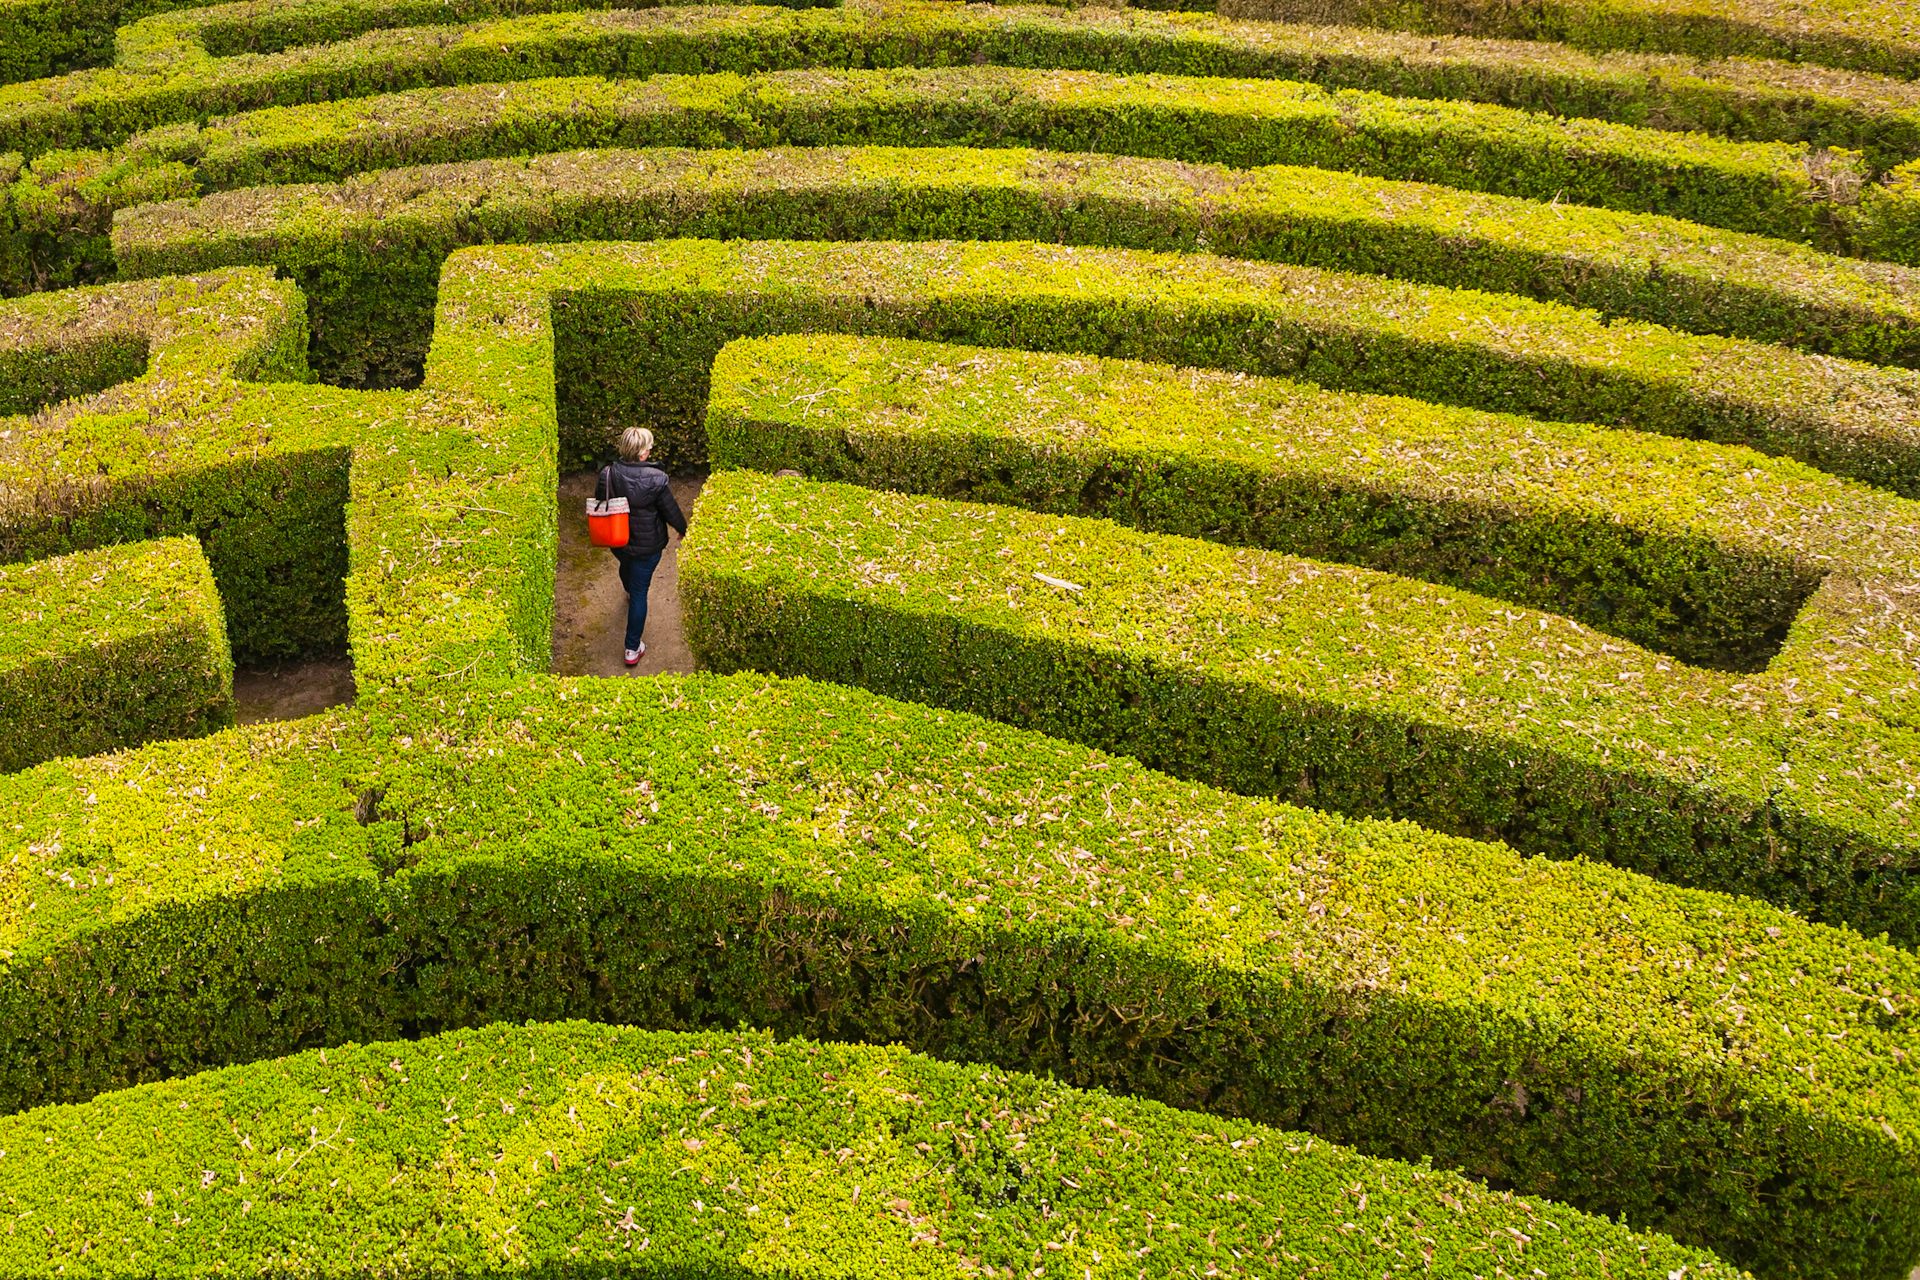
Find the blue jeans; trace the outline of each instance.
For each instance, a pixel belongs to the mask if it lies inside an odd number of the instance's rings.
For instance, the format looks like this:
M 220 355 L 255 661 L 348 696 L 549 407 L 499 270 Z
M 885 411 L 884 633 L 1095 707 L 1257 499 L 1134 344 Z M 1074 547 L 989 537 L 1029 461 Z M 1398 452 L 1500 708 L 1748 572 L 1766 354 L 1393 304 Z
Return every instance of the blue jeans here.
M 640 646 L 648 613 L 648 594 L 653 577 L 662 557 L 663 551 L 655 551 L 645 556 L 618 556 L 620 580 L 629 594 L 628 618 L 625 637 L 625 649 L 631 651 Z

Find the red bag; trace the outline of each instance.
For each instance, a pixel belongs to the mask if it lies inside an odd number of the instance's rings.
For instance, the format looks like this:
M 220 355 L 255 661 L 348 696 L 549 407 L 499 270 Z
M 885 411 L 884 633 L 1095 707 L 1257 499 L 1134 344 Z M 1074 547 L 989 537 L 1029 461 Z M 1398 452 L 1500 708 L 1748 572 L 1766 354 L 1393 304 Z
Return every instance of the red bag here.
M 589 496 L 586 506 L 589 536 L 593 545 L 614 548 L 627 546 L 630 534 L 630 511 L 628 498 L 612 496 L 611 474 L 609 468 L 602 471 L 602 487 L 610 496 L 604 500 Z

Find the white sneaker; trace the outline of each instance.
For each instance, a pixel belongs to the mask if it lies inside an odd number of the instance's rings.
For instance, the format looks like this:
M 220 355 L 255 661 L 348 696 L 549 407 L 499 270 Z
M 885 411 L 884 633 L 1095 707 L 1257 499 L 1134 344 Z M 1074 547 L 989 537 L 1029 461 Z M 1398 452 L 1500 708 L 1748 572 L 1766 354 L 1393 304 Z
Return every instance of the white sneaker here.
M 646 647 L 643 642 L 637 648 L 625 650 L 624 655 L 625 666 L 636 666 L 646 651 Z

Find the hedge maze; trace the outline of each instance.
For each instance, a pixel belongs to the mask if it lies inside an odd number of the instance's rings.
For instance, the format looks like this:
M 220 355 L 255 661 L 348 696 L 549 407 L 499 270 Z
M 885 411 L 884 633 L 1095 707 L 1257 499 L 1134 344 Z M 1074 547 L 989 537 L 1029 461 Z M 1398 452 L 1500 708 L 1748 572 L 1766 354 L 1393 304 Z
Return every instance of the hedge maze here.
M 1256 1277 L 1905 1278 L 1920 1248 L 1920 26 L 1894 0 L 1558 0 L 1545 4 L 1241 0 L 1215 11 L 869 0 L 822 5 L 632 7 L 564 0 L 257 0 L 221 5 L 0 0 L 0 1272 L 9 1275 Z M 559 480 L 640 424 L 672 467 L 708 471 L 679 577 L 699 674 L 613 681 L 551 674 Z M 235 728 L 235 667 L 347 652 L 353 705 Z

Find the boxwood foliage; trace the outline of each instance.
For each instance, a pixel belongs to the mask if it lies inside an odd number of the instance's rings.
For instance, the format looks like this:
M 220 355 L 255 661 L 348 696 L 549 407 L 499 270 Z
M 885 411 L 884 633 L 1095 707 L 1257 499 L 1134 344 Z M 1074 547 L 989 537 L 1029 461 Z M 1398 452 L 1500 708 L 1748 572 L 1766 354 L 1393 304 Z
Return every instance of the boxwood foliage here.
M 403 1276 L 519 1270 L 566 1276 L 629 1270 L 705 1276 L 821 1274 L 883 1278 L 1055 1271 L 1363 1276 L 1423 1265 L 1430 1252 L 1454 1275 L 1531 1268 L 1566 1277 L 1736 1276 L 1713 1256 L 1549 1203 L 1496 1193 L 1454 1174 L 1361 1156 L 1313 1137 L 1081 1090 L 1022 1074 L 945 1064 L 899 1050 L 776 1040 L 762 1033 L 669 1034 L 570 1022 L 484 1029 L 300 1054 L 0 1120 L 0 1138 L 15 1155 L 0 1173 L 0 1201 L 11 1213 L 61 1221 L 53 1236 L 18 1231 L 0 1240 L 0 1264 L 21 1275 L 84 1268 L 90 1275 L 200 1276 L 214 1255 L 229 1275 L 279 1274 L 290 1268 Z M 346 1186 L 355 1225 L 341 1230 Z
M 1730 53 L 1801 60 L 1837 67 L 1864 69 L 1912 79 L 1920 77 L 1920 33 L 1904 0 L 1672 0 L 1550 0 L 1523 8 L 1489 0 L 1232 0 L 1234 12 L 1247 16 L 1370 24 L 1425 31 L 1461 31 L 1512 38 L 1560 40 L 1591 49 L 1663 49 L 1717 58 Z
M 298 381 L 308 377 L 305 355 L 307 333 L 303 301 L 296 288 L 261 270 L 232 270 L 185 278 L 151 280 L 64 291 L 0 302 L 0 414 L 27 414 L 152 373 L 179 378 L 214 371 L 265 381 Z
M 705 428 L 716 467 L 798 471 L 813 479 L 1114 520 L 1144 530 L 1276 550 L 1426 579 L 1560 614 L 1696 664 L 1732 671 L 1764 671 L 1806 600 L 1830 574 L 1920 578 L 1920 504 L 1738 448 L 1447 407 L 1405 398 L 1334 392 L 1290 381 L 1149 363 L 825 334 L 739 340 L 715 360 Z
M 0 565 L 0 771 L 18 769 L 63 755 L 89 755 L 157 739 L 198 735 L 232 724 L 232 671 L 221 604 L 204 556 L 192 539 L 172 539 L 21 564 Z
M 0 306 L 0 406 L 16 410 L 48 404 L 36 417 L 7 419 L 0 437 L 0 562 L 21 561 L 173 535 L 190 535 L 201 541 L 226 605 L 231 639 L 244 660 L 339 648 L 346 638 L 341 586 L 346 569 L 342 517 L 346 496 L 346 450 L 295 426 L 276 433 L 242 417 L 223 432 L 204 421 L 232 378 L 296 381 L 307 377 L 305 311 L 297 289 L 255 269 L 29 296 Z
M 184 38 L 215 54 L 329 42 L 383 27 L 455 23 L 506 12 L 533 13 L 585 8 L 610 8 L 610 0 L 510 0 L 506 3 L 416 0 L 309 0 L 213 5 L 204 0 L 90 0 L 83 5 L 67 0 L 0 0 L 0 85 L 50 76 L 75 68 L 102 67 L 115 63 L 153 69 L 164 64 L 163 51 Z M 156 14 L 170 14 L 170 20 L 148 25 L 168 34 L 157 39 L 136 27 L 116 51 L 118 29 Z M 622 7 L 647 7 L 649 0 L 618 0 Z
M 663 454 L 677 465 L 705 457 L 704 410 L 711 360 L 732 338 L 795 331 L 835 331 L 1144 358 L 1264 374 L 1291 374 L 1334 387 L 1384 390 L 1486 408 L 1621 424 L 1657 432 L 1741 443 L 1909 493 L 1920 487 L 1920 375 L 1722 338 L 1693 336 L 1522 299 L 1206 256 L 1081 249 L 1032 244 L 713 242 L 685 240 L 649 244 L 498 246 L 463 249 L 448 259 L 440 290 L 437 334 L 460 334 L 459 349 L 485 352 L 493 374 L 474 391 L 504 401 L 542 394 L 549 350 L 561 393 L 562 448 L 570 456 L 597 456 L 620 427 L 642 421 L 664 431 Z
M 1902 167 L 1889 174 L 1884 184 L 1874 186 L 1864 193 L 1858 235 L 1865 250 L 1875 256 L 1898 262 L 1920 263 L 1920 161 Z
M 1690 668 L 1573 622 L 1444 586 L 1280 554 L 1128 530 L 1106 522 L 730 471 L 710 481 L 680 571 L 689 638 L 702 664 L 837 681 L 985 715 L 1138 757 L 1154 767 L 1230 789 L 1358 815 L 1401 818 L 1558 857 L 1597 857 L 1674 882 L 1760 896 L 1818 918 L 1920 944 L 1916 833 L 1905 803 L 1920 736 L 1883 710 L 1914 705 L 1915 677 L 1855 663 L 1842 690 L 1804 680 L 1825 636 L 1871 627 L 1878 598 L 1855 603 L 1839 580 L 1827 611 L 1804 618 L 1773 672 L 1751 676 Z M 1912 655 L 1899 641 L 1885 659 L 1902 668 Z
M 962 8 L 907 0 L 856 0 L 842 7 L 790 14 L 762 7 L 526 15 L 526 4 L 427 4 L 374 0 L 306 0 L 268 5 L 229 5 L 148 19 L 121 31 L 118 66 L 0 89 L 0 148 L 26 152 L 115 144 L 146 128 L 257 108 L 420 87 L 580 74 L 634 76 L 664 72 L 985 63 L 1092 70 L 1292 79 L 1401 96 L 1459 99 L 1654 128 L 1862 151 L 1877 172 L 1920 153 L 1920 90 L 1907 81 L 1781 63 L 1632 54 L 1597 56 L 1560 46 L 1223 19 L 1210 15 L 976 5 Z M 429 31 L 380 29 L 452 22 Z M 476 21 L 503 8 L 519 16 Z
M 276 657 L 351 644 L 361 692 L 414 681 L 547 668 L 551 636 L 555 478 L 553 408 L 503 415 L 493 403 L 456 390 L 421 396 L 356 394 L 280 380 L 304 377 L 304 309 L 297 289 L 258 269 L 40 295 L 0 305 L 0 370 L 12 359 L 35 374 L 10 394 L 22 401 L 98 383 L 100 335 L 130 335 L 127 350 L 148 352 L 147 376 L 0 426 L 0 564 L 177 534 L 200 539 L 224 598 L 234 647 L 243 657 Z M 484 386 L 486 371 L 465 375 Z
M 271 264 L 296 278 L 310 299 L 317 336 L 314 363 L 330 376 L 352 382 L 404 380 L 425 349 L 436 282 L 446 254 L 469 244 L 673 236 L 901 239 L 1007 237 L 1161 250 L 1196 249 L 1564 301 L 1691 331 L 1746 337 L 1882 363 L 1920 366 L 1920 272 L 1661 218 L 1545 204 L 1292 167 L 1237 171 L 1200 164 L 1007 149 L 810 147 L 764 151 L 611 150 L 385 171 L 333 187 L 302 185 L 260 188 L 128 210 L 116 222 L 112 255 L 125 275 L 139 277 L 237 264 Z
M 115 160 L 84 161 L 96 153 L 53 153 L 34 162 L 51 176 L 66 166 L 128 167 L 126 204 L 145 198 L 154 181 L 134 159 L 165 166 L 187 159 L 209 190 L 279 180 L 282 173 L 320 178 L 382 165 L 599 145 L 711 138 L 751 141 L 1006 144 L 1028 142 L 1052 147 L 1252 164 L 1288 163 L 1440 183 L 1458 188 L 1681 217 L 1712 225 L 1844 248 L 1847 210 L 1867 175 L 1851 153 L 1812 152 L 1803 144 L 1737 142 L 1589 120 L 1570 120 L 1486 104 L 1402 98 L 1300 82 L 965 67 L 858 73 L 813 72 L 759 77 L 674 77 L 664 85 L 579 77 L 466 90 L 444 103 L 439 89 L 243 115 L 196 132 L 175 125 L 135 139 Z
M 112 61 L 115 33 L 120 24 L 171 6 L 182 0 L 91 0 L 84 5 L 65 0 L 0 0 L 0 85 L 54 75 L 78 67 L 103 65 Z
M 1895 1277 L 1920 1250 L 1920 1167 L 1913 1154 L 1917 1069 L 1908 1054 L 1920 976 L 1914 956 L 1746 900 L 1675 888 L 1599 864 L 1552 862 L 1399 824 L 1363 823 L 1207 790 L 1057 740 L 841 688 L 740 677 L 592 683 L 523 676 L 503 683 L 431 683 L 339 713 L 0 778 L 7 967 L 0 974 L 0 1094 L 16 1108 L 266 1054 L 506 1019 L 585 1017 L 666 1028 L 765 1025 L 778 1032 L 888 1043 L 1299 1129 L 1378 1153 L 1400 1152 L 1676 1235 L 1763 1274 Z
M 181 163 L 100 151 L 52 151 L 14 168 L 11 179 L 0 191 L 0 291 L 9 294 L 109 281 L 116 273 L 108 232 L 114 209 L 193 195 L 199 189 L 191 170 Z M 6 177 L 6 166 L 0 164 L 0 178 Z
M 60 292 L 0 304 L 0 415 L 31 414 L 70 398 L 87 395 L 140 376 L 147 368 L 152 311 L 142 304 L 168 291 L 165 284 L 149 283 L 114 289 Z

